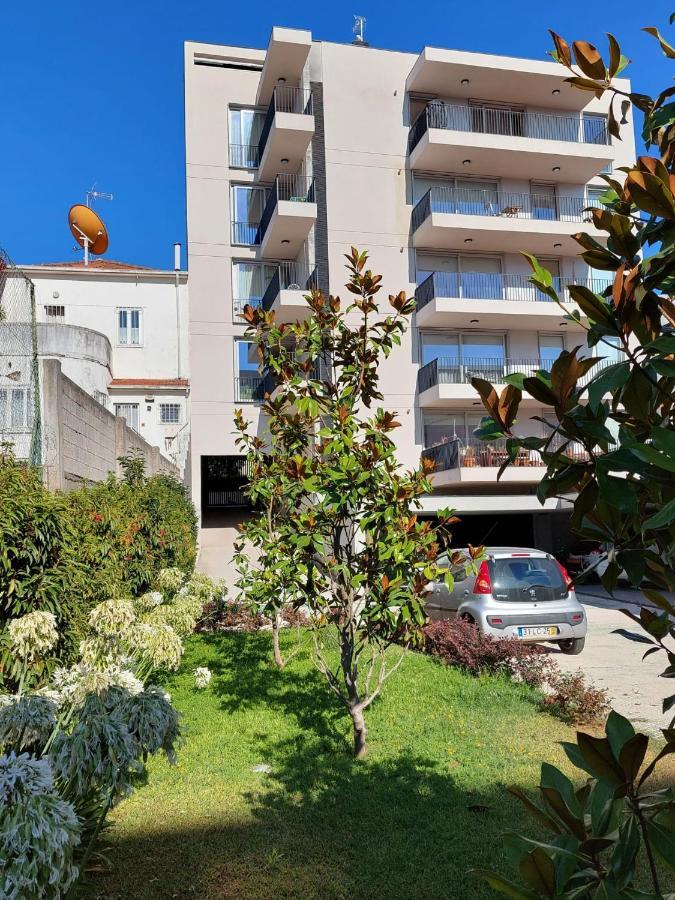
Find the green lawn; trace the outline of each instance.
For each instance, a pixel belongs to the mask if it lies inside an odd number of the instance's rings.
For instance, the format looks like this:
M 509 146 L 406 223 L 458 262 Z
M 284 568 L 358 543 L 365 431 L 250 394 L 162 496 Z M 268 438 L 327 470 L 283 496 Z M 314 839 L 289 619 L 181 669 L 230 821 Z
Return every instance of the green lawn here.
M 186 740 L 175 768 L 160 760 L 151 763 L 149 782 L 116 809 L 107 841 L 112 874 L 96 876 L 81 894 L 88 898 L 353 898 L 477 898 L 494 895 L 467 871 L 474 866 L 505 867 L 499 834 L 505 830 L 531 828 L 518 803 L 505 793 L 504 785 L 515 782 L 528 790 L 536 786 L 541 759 L 561 763 L 562 755 L 555 742 L 572 734 L 563 724 L 536 709 L 536 695 L 527 688 L 496 679 L 473 679 L 419 654 L 410 654 L 369 713 L 369 756 L 364 763 L 351 761 L 349 725 L 311 664 L 307 638 L 285 672 L 277 672 L 269 662 L 270 635 L 238 633 L 191 638 L 182 670 L 168 686 L 182 715 Z M 195 691 L 191 672 L 197 665 L 208 665 L 215 675 L 205 692 Z M 285 632 L 283 644 L 288 650 L 299 638 Z M 269 774 L 252 770 L 259 763 L 272 767 Z

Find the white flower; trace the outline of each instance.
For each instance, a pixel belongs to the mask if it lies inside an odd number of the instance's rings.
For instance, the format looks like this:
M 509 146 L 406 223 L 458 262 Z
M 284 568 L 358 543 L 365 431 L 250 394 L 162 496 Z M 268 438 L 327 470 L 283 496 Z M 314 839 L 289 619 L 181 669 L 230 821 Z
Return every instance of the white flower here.
M 156 668 L 177 669 L 183 652 L 182 641 L 173 628 L 166 624 L 152 625 L 145 623 L 139 623 L 132 626 L 126 637 L 130 650 L 140 653 L 144 657 Z
M 99 604 L 93 608 L 89 616 L 89 623 L 92 629 L 101 636 L 110 637 L 120 635 L 137 619 L 131 601 L 122 599 L 110 599 Z
M 137 678 L 133 672 L 128 669 L 117 669 L 111 673 L 112 684 L 123 689 L 131 695 L 136 695 L 142 693 L 144 689 L 143 683 Z
M 134 601 L 134 605 L 141 611 L 148 611 L 160 606 L 164 603 L 164 599 L 163 594 L 159 591 L 150 591 L 140 596 Z
M 58 632 L 56 626 L 56 616 L 52 613 L 41 611 L 34 611 L 22 617 L 10 620 L 7 627 L 11 643 L 17 655 L 25 661 L 32 660 L 54 648 L 58 640 Z
M 211 680 L 212 676 L 211 671 L 206 667 L 199 667 L 194 670 L 195 684 L 198 689 L 205 689 Z

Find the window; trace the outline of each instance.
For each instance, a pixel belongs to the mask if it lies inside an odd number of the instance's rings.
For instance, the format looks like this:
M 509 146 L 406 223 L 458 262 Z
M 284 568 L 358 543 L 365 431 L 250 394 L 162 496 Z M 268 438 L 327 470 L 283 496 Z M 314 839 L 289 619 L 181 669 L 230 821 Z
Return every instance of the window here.
M 463 444 L 468 445 L 478 440 L 473 435 L 473 431 L 479 427 L 483 414 L 478 412 L 460 411 L 455 412 L 428 414 L 424 415 L 424 447 L 432 447 L 456 439 L 460 440 Z
M 65 307 L 62 305 L 45 305 L 44 310 L 46 319 L 55 318 L 65 318 Z
M 259 163 L 258 147 L 264 121 L 264 113 L 251 109 L 229 109 L 229 152 L 230 166 L 236 168 L 256 168 Z
M 251 262 L 242 262 L 234 261 L 233 266 L 233 297 L 235 314 L 242 312 L 245 305 L 259 306 L 267 288 L 278 267 L 273 265 Z
M 263 400 L 263 380 L 258 369 L 258 359 L 255 342 L 239 340 L 235 342 L 235 355 L 237 376 L 236 383 L 236 400 L 241 401 Z
M 32 427 L 32 409 L 31 392 L 29 387 L 19 387 L 15 388 L 0 388 L 0 431 L 5 430 L 28 429 Z
M 232 185 L 231 192 L 232 243 L 236 245 L 252 245 L 258 243 L 258 231 L 267 196 L 267 189 L 262 187 L 249 185 Z
M 141 343 L 141 310 L 133 308 L 124 308 L 118 310 L 118 344 L 128 346 L 139 346 Z
M 564 347 L 564 340 L 562 335 L 547 335 L 539 334 L 539 346 L 540 366 L 549 372 L 553 364 L 558 358 Z
M 532 206 L 532 217 L 538 219 L 553 220 L 557 218 L 557 210 L 556 189 L 555 185 L 545 183 L 531 182 Z
M 499 257 L 474 254 L 449 255 L 424 253 L 417 253 L 417 284 L 419 285 L 433 273 L 437 275 L 436 288 L 440 296 L 449 297 L 463 297 L 479 299 L 500 299 L 503 295 L 502 261 Z
M 505 342 L 503 334 L 478 333 L 452 334 L 425 332 L 422 336 L 422 364 L 425 365 L 435 359 L 442 359 L 446 365 L 457 366 L 461 364 L 467 365 L 482 361 L 493 363 L 498 362 L 501 371 L 505 357 Z
M 160 423 L 165 424 L 180 424 L 181 416 L 181 405 L 178 403 L 159 403 L 159 409 Z
M 432 206 L 434 212 L 460 213 L 483 215 L 496 209 L 498 202 L 498 186 L 496 180 L 485 180 L 432 176 L 415 176 L 413 183 L 413 203 L 419 202 L 429 189 L 435 189 L 432 195 Z
M 139 422 L 139 403 L 115 403 L 114 410 L 116 416 L 120 416 L 124 418 L 128 426 L 137 432 L 139 432 L 140 423 Z

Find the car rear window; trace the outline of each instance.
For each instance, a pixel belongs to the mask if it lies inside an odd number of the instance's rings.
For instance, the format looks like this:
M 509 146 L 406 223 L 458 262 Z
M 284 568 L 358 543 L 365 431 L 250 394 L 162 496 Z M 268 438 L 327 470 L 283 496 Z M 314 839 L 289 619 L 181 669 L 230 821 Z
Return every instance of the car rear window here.
M 494 590 L 505 590 L 537 586 L 549 587 L 556 591 L 567 593 L 565 583 L 560 570 L 553 559 L 536 558 L 499 558 L 491 561 L 491 575 Z

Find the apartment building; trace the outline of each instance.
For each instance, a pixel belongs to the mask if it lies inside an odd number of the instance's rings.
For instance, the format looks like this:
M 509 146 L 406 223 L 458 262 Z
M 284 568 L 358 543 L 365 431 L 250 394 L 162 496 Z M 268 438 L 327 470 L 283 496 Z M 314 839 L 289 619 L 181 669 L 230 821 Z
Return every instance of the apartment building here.
M 630 112 L 619 142 L 607 131 L 607 102 L 565 84 L 566 71 L 556 63 L 426 47 L 419 54 L 316 41 L 308 31 L 274 28 L 266 50 L 187 42 L 185 46 L 185 98 L 192 405 L 191 455 L 193 498 L 200 510 L 207 567 L 225 561 L 234 523 L 245 514 L 239 489 L 245 472 L 235 444 L 232 415 L 239 405 L 263 433 L 259 403 L 265 386 L 237 315 L 247 302 L 275 310 L 279 321 L 307 315 L 302 295 L 311 286 L 344 294 L 344 254 L 352 245 L 369 251 L 372 269 L 384 275 L 384 296 L 403 289 L 417 297 L 417 311 L 401 348 L 381 365 L 384 406 L 398 412 L 403 427 L 396 432 L 401 462 L 413 466 L 423 453 L 436 462 L 433 493 L 423 501 L 426 514 L 451 504 L 465 518 L 457 540 L 525 543 L 558 550 L 567 538 L 565 504 L 553 498 L 541 507 L 534 492 L 544 470 L 526 453 L 496 482 L 504 448 L 483 446 L 472 437 L 483 410 L 469 379 L 479 375 L 499 384 L 510 372 L 548 368 L 561 349 L 584 344 L 584 331 L 528 282 L 529 268 L 520 251 L 534 252 L 548 267 L 573 310 L 566 284 L 583 281 L 596 290 L 607 284 L 607 274 L 588 270 L 572 237 L 579 230 L 594 232 L 587 208 L 596 205 L 605 185 L 598 176 L 632 161 L 635 149 Z M 518 425 L 525 433 L 538 434 L 546 409 L 525 400 Z
M 180 255 L 178 251 L 175 270 L 162 270 L 129 264 L 103 258 L 91 260 L 86 267 L 81 261 L 23 266 L 23 271 L 34 283 L 39 355 L 45 359 L 59 359 L 64 374 L 111 412 L 125 419 L 128 426 L 175 464 L 181 472 L 185 470 L 189 440 L 188 325 L 187 272 L 180 269 Z

